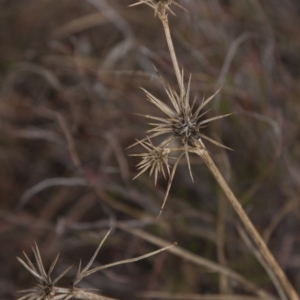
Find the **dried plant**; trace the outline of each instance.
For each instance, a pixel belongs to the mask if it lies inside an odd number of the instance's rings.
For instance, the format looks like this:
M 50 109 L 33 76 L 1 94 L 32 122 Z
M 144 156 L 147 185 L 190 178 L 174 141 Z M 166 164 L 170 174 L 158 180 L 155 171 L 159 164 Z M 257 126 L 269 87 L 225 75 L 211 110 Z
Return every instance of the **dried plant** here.
M 145 4 L 154 9 L 155 13 L 155 16 L 164 17 L 169 12 L 175 15 L 175 14 L 171 9 L 170 7 L 172 4 L 180 8 L 185 10 L 185 8 L 173 0 L 142 0 L 134 4 L 130 5 L 130 7 L 136 6 L 138 5 Z
M 34 254 L 36 265 L 36 267 L 24 251 L 25 261 L 18 257 L 18 261 L 37 279 L 37 285 L 29 289 L 20 291 L 27 294 L 17 300 L 59 300 L 76 299 L 103 300 L 114 300 L 97 294 L 91 291 L 97 291 L 95 288 L 94 290 L 77 288 L 76 286 L 82 279 L 98 271 L 118 265 L 125 264 L 141 260 L 169 249 L 175 245 L 171 245 L 152 252 L 145 255 L 104 265 L 102 266 L 90 269 L 100 249 L 104 243 L 110 232 L 110 230 L 102 240 L 88 264 L 81 271 L 81 262 L 80 262 L 77 274 L 72 283 L 71 287 L 67 288 L 57 286 L 58 281 L 73 267 L 69 267 L 52 281 L 51 275 L 58 260 L 59 256 L 58 254 L 46 273 L 37 244 L 32 248 Z
M 138 143 L 144 147 L 148 152 L 140 154 L 133 154 L 130 156 L 138 156 L 142 158 L 142 161 L 137 165 L 138 169 L 138 170 L 142 170 L 134 177 L 134 179 L 136 178 L 145 172 L 149 169 L 150 169 L 150 177 L 154 171 L 155 182 L 155 186 L 157 182 L 158 173 L 162 172 L 164 177 L 166 178 L 166 174 L 165 169 L 166 168 L 168 174 L 170 174 L 170 167 L 168 161 L 168 156 L 169 152 L 168 149 L 163 146 L 159 146 L 157 147 L 153 145 L 152 141 L 148 137 L 148 142 L 144 141 L 138 141 Z
M 219 90 L 213 95 L 201 103 L 199 107 L 195 108 L 196 97 L 191 106 L 189 100 L 191 76 L 187 87 L 187 91 L 184 97 L 180 97 L 174 89 L 173 89 L 163 81 L 166 93 L 174 108 L 170 107 L 144 89 L 143 89 L 146 94 L 147 98 L 150 102 L 158 107 L 161 111 L 167 115 L 167 118 L 160 118 L 148 115 L 144 115 L 144 117 L 162 122 L 160 123 L 150 123 L 149 125 L 156 126 L 147 132 L 152 134 L 147 139 L 166 134 L 170 134 L 161 144 L 168 152 L 177 151 L 177 148 L 168 148 L 176 139 L 180 139 L 183 145 L 191 176 L 192 177 L 189 160 L 189 151 L 196 149 L 200 149 L 205 148 L 202 138 L 220 147 L 231 149 L 208 137 L 201 132 L 201 129 L 205 128 L 208 123 L 225 117 L 232 114 L 228 114 L 203 120 L 201 119 L 208 111 L 201 113 L 203 108 L 209 103 L 220 90 Z
M 178 151 L 180 152 L 169 178 L 168 186 L 161 210 L 164 206 L 179 161 L 184 154 L 187 160 L 190 174 L 192 176 L 190 164 L 189 153 L 195 153 L 201 157 L 222 189 L 233 208 L 239 217 L 248 233 L 254 241 L 257 248 L 266 262 L 268 269 L 274 273 L 272 277 L 278 279 L 282 288 L 290 300 L 299 300 L 298 296 L 295 290 L 278 264 L 242 207 L 212 159 L 203 142 L 203 139 L 223 148 L 229 148 L 206 136 L 200 130 L 210 122 L 224 117 L 228 115 L 214 117 L 206 120 L 200 120 L 206 112 L 199 114 L 206 104 L 208 104 L 219 91 L 206 100 L 197 108 L 195 108 L 195 99 L 190 106 L 190 95 L 191 75 L 185 89 L 183 71 L 180 70 L 171 35 L 168 18 L 168 12 L 173 13 L 170 8 L 170 4 L 179 4 L 173 1 L 161 0 L 156 1 L 150 0 L 142 0 L 132 5 L 146 4 L 151 7 L 162 23 L 172 62 L 180 93 L 178 93 L 167 83 L 162 79 L 168 97 L 172 104 L 173 109 L 144 89 L 143 89 L 147 96 L 147 100 L 159 108 L 166 116 L 166 118 L 161 118 L 154 116 L 144 115 L 144 117 L 160 122 L 158 123 L 150 123 L 155 127 L 148 131 L 150 135 L 143 140 L 150 139 L 165 134 L 170 135 L 160 144 L 160 148 L 164 147 L 167 153 Z M 180 139 L 182 144 L 181 148 L 172 148 L 172 144 L 176 139 Z M 158 168 L 158 164 L 151 164 L 152 169 Z M 145 165 L 145 161 L 141 161 L 140 165 Z M 143 154 L 145 158 L 148 154 Z M 276 279 L 275 285 L 278 283 Z
M 146 90 L 142 88 L 146 95 L 149 102 L 158 107 L 167 117 L 163 118 L 149 115 L 141 115 L 144 117 L 161 123 L 149 123 L 153 128 L 147 131 L 150 135 L 143 140 L 136 143 L 134 145 L 140 144 L 149 151 L 148 153 L 138 154 L 132 154 L 132 156 L 142 156 L 142 161 L 137 165 L 138 169 L 142 169 L 135 179 L 150 168 L 150 176 L 154 171 L 156 184 L 157 180 L 157 174 L 162 171 L 165 178 L 163 164 L 167 168 L 169 176 L 169 181 L 166 193 L 160 212 L 161 213 L 166 201 L 179 160 L 185 155 L 187 162 L 191 179 L 193 179 L 190 163 L 189 152 L 193 153 L 205 148 L 203 141 L 204 139 L 222 148 L 231 149 L 227 147 L 203 134 L 201 130 L 206 127 L 208 123 L 229 116 L 230 114 L 223 115 L 206 119 L 201 119 L 208 111 L 202 112 L 203 108 L 211 101 L 220 90 L 210 97 L 202 102 L 198 107 L 195 107 L 196 97 L 190 106 L 190 93 L 191 75 L 187 87 L 184 97 L 182 97 L 160 76 L 162 82 L 169 99 L 172 104 L 172 108 Z M 179 153 L 177 157 L 171 157 L 176 160 L 172 174 L 169 173 L 168 153 Z M 161 135 L 167 135 L 164 141 L 156 148 L 150 139 Z M 171 147 L 178 138 L 183 146 L 179 147 Z

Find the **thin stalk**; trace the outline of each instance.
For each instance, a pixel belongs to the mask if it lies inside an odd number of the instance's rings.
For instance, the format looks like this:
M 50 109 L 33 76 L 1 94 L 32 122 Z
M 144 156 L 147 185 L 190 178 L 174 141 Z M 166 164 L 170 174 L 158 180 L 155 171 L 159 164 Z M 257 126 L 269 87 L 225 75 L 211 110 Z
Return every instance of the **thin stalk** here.
M 220 195 L 219 199 L 217 223 L 216 230 L 216 235 L 217 237 L 216 241 L 217 251 L 217 255 L 218 261 L 222 266 L 227 267 L 227 264 L 225 256 L 225 240 L 226 224 L 225 220 L 226 208 L 227 203 L 226 202 L 223 195 Z M 228 278 L 224 274 L 220 274 L 219 283 L 219 290 L 221 294 L 228 294 L 229 292 Z
M 273 300 L 278 300 L 267 292 L 260 289 L 241 275 L 230 269 L 222 266 L 214 262 L 204 258 L 200 256 L 190 252 L 178 246 L 175 247 L 171 248 L 168 251 L 173 254 L 184 259 L 184 260 L 214 272 L 220 273 L 225 275 L 243 286 L 247 290 L 253 293 L 262 299 Z M 120 222 L 116 222 L 116 226 L 124 231 L 128 232 L 149 242 L 155 245 L 160 247 L 164 247 L 170 244 L 170 243 L 162 239 L 148 233 L 142 230 L 127 227 L 124 223 Z
M 222 175 L 210 156 L 207 150 L 203 149 L 196 152 L 203 160 L 207 166 L 221 188 L 226 195 L 228 200 L 239 217 L 245 228 L 250 236 L 251 236 L 262 256 L 265 260 L 278 279 L 286 293 L 291 300 L 300 300 L 295 290 L 278 264 L 266 245 L 264 241 L 259 234 L 237 199 L 226 182 Z
M 240 235 L 249 249 L 250 249 L 260 263 L 269 275 L 273 282 L 277 290 L 278 294 L 282 300 L 288 300 L 287 296 L 281 285 L 278 280 L 273 271 L 271 271 L 269 267 L 266 263 L 261 254 L 253 244 L 253 241 L 250 240 L 249 236 L 245 231 L 240 224 L 236 224 L 235 228 L 236 227 Z
M 178 62 L 173 43 L 170 31 L 168 18 L 167 15 L 168 14 L 163 14 L 160 18 L 161 21 L 163 26 L 166 39 L 168 45 L 169 51 L 173 65 L 178 84 L 180 91 L 180 95 L 182 99 L 185 95 L 185 88 L 183 82 L 182 74 L 180 71 L 179 65 Z
M 90 300 L 116 300 L 116 299 L 105 297 L 101 295 L 96 294 L 88 292 L 84 291 L 86 290 L 79 289 L 78 290 L 72 291 L 72 298 L 69 299 L 77 298 L 75 299 Z

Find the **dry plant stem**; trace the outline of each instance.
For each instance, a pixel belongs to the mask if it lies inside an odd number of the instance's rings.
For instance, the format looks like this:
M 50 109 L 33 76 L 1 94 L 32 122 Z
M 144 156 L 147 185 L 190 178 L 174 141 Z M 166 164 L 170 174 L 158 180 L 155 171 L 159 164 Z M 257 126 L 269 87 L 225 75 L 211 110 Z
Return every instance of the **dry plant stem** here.
M 271 221 L 269 225 L 265 230 L 263 234 L 263 237 L 266 243 L 267 245 L 273 232 L 279 224 L 284 217 L 286 217 L 287 214 L 290 213 L 300 205 L 299 200 L 297 195 L 296 198 L 286 203 L 274 216 Z
M 288 300 L 287 296 L 278 280 L 273 271 L 271 271 L 269 267 L 263 258 L 260 251 L 255 247 L 247 234 L 240 224 L 239 222 L 236 226 L 237 229 L 244 242 L 247 246 L 252 252 L 255 256 L 262 266 L 266 271 L 272 280 L 279 295 L 281 300 Z
M 103 244 L 111 231 L 110 229 L 100 243 L 94 254 L 85 267 L 81 270 L 81 262 L 80 262 L 77 273 L 71 284 L 71 288 L 65 288 L 56 286 L 56 284 L 73 266 L 69 267 L 53 280 L 51 276 L 59 257 L 59 253 L 55 258 L 47 273 L 45 270 L 40 252 L 36 243 L 32 249 L 34 254 L 36 266 L 29 258 L 24 251 L 23 253 L 25 258 L 24 260 L 18 257 L 16 258 L 28 272 L 35 277 L 37 283 L 34 288 L 20 291 L 27 294 L 17 300 L 52 300 L 57 300 L 62 299 L 67 300 L 76 298 L 76 299 L 99 300 L 115 300 L 110 298 L 105 297 L 92 293 L 85 289 L 76 288 L 76 285 L 84 278 L 98 271 L 119 265 L 126 264 L 138 261 L 174 247 L 177 244 L 170 245 L 144 255 L 111 263 L 90 269 Z
M 169 50 L 173 65 L 177 80 L 179 88 L 180 88 L 180 96 L 183 97 L 184 97 L 185 93 L 185 86 L 184 88 L 182 77 L 183 75 L 181 74 L 176 55 L 170 31 L 168 19 L 167 15 L 164 15 L 160 17 L 164 30 Z
M 267 247 L 264 241 L 259 234 L 252 223 L 237 199 L 222 176 L 217 167 L 211 158 L 207 150 L 203 149 L 198 151 L 195 151 L 203 160 L 215 178 L 221 188 L 226 195 L 230 203 L 239 217 L 248 233 L 251 236 L 262 256 L 265 260 L 278 279 L 286 293 L 291 300 L 300 300 L 295 290 L 276 261 L 275 259 Z
M 216 233 L 217 237 L 216 241 L 217 249 L 217 255 L 218 261 L 221 265 L 226 267 L 227 265 L 225 255 L 225 248 L 224 250 L 225 242 L 225 238 L 226 224 L 225 220 L 226 208 L 226 204 L 223 194 L 219 196 L 219 204 L 218 211 L 217 224 Z M 229 294 L 230 289 L 229 288 L 227 276 L 223 275 L 225 274 L 220 274 L 219 283 L 219 290 L 221 294 Z
M 251 282 L 239 274 L 232 270 L 228 268 L 222 266 L 212 261 L 206 259 L 188 251 L 178 246 L 168 249 L 168 251 L 171 253 L 182 258 L 199 266 L 204 267 L 211 271 L 221 273 L 240 283 L 242 285 L 247 289 L 252 292 L 258 296 L 262 299 L 274 300 L 278 299 L 260 289 L 259 289 Z M 157 246 L 162 247 L 167 247 L 170 243 L 166 241 L 141 230 L 128 227 L 122 222 L 116 222 L 115 224 L 117 228 L 119 228 L 126 232 L 130 233 L 147 241 Z
M 81 161 L 77 152 L 75 143 L 74 139 L 72 135 L 65 119 L 62 114 L 58 113 L 56 113 L 56 116 L 62 129 L 67 140 L 67 143 L 70 155 L 75 166 L 83 173 L 84 173 L 82 166 Z
M 105 297 L 101 295 L 96 294 L 87 292 L 84 290 L 78 289 L 72 292 L 73 296 L 71 299 L 77 298 L 75 299 L 90 300 L 116 300 L 116 299 Z
M 144 212 L 140 210 L 127 205 L 111 196 L 107 192 L 96 185 L 92 185 L 92 186 L 99 197 L 105 202 L 113 208 L 126 214 L 132 217 L 141 221 L 149 222 L 157 224 L 165 228 L 168 228 L 168 224 L 164 221 L 162 220 L 145 213 Z

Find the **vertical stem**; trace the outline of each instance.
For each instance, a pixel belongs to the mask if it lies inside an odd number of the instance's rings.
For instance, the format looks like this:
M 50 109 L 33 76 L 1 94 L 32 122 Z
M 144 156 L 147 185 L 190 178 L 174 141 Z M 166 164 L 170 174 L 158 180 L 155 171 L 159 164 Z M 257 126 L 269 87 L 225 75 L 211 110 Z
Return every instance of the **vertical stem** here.
M 252 223 L 237 199 L 229 187 L 208 153 L 204 148 L 196 153 L 202 158 L 209 169 L 227 197 L 230 203 L 239 217 L 248 233 L 252 238 L 256 245 L 258 249 L 261 253 L 266 262 L 274 273 L 278 279 L 286 293 L 291 300 L 299 300 L 298 295 L 280 267 L 271 253 L 267 247 L 264 241 L 259 234 Z
M 160 16 L 160 19 L 162 23 L 164 30 L 169 50 L 175 73 L 180 91 L 180 95 L 182 99 L 185 95 L 185 87 L 184 87 L 182 75 L 179 67 L 177 58 L 172 40 L 172 39 L 169 26 L 168 18 L 166 14 L 164 14 Z
M 224 250 L 225 246 L 225 228 L 226 224 L 225 221 L 226 207 L 227 203 L 225 201 L 223 193 L 219 198 L 218 215 L 217 219 L 216 234 L 216 235 L 217 257 L 220 264 L 225 267 L 227 266 Z M 220 274 L 219 285 L 219 290 L 221 294 L 228 294 L 229 290 L 227 276 L 223 275 L 225 274 Z

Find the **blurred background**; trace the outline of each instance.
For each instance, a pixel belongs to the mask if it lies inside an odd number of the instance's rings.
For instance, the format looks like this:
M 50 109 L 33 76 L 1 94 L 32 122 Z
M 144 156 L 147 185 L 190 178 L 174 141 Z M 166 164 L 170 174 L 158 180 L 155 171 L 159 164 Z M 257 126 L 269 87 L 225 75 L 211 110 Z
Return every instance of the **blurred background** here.
M 34 278 L 15 260 L 24 251 L 32 258 L 31 246 L 37 241 L 46 269 L 60 251 L 60 257 L 54 276 L 70 265 L 75 265 L 59 284 L 68 288 L 80 261 L 86 264 L 109 227 L 115 227 L 96 259 L 94 266 L 145 254 L 167 243 L 177 242 L 182 253 L 163 253 L 139 262 L 116 267 L 91 275 L 81 282 L 81 287 L 100 289 L 102 295 L 119 299 L 205 299 L 204 295 L 214 295 L 211 299 L 235 299 L 232 295 L 238 295 L 237 299 L 259 299 L 262 290 L 277 297 L 276 290 L 256 255 L 250 239 L 244 234 L 234 213 L 206 167 L 198 157 L 190 157 L 195 184 L 190 179 L 185 159 L 180 162 L 163 215 L 157 219 L 168 181 L 160 176 L 156 187 L 153 179 L 144 174 L 133 181 L 139 159 L 128 154 L 144 152 L 139 146 L 124 150 L 138 139 L 142 139 L 149 128 L 145 119 L 135 114 L 163 115 L 145 97 L 139 87 L 143 87 L 170 105 L 153 66 L 176 88 L 176 82 L 161 25 L 151 9 L 145 5 L 127 8 L 134 0 L 0 0 L 0 283 L 0 299 L 16 299 L 21 296 L 17 291 L 35 286 Z M 209 151 L 258 230 L 296 289 L 300 292 L 300 171 L 300 84 L 300 2 L 296 0 L 178 0 L 189 12 L 173 7 L 177 17 L 170 16 L 170 25 L 180 65 L 184 66 L 186 79 L 192 73 L 191 95 L 200 99 L 210 96 L 218 87 L 223 86 L 221 93 L 209 105 L 209 117 L 234 111 L 234 115 L 211 124 L 204 133 L 235 150 L 228 152 L 207 143 Z M 137 231 L 124 230 L 123 225 Z

